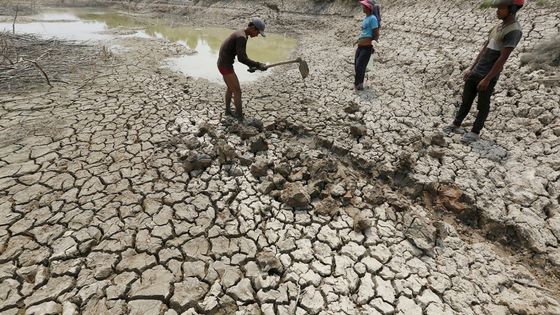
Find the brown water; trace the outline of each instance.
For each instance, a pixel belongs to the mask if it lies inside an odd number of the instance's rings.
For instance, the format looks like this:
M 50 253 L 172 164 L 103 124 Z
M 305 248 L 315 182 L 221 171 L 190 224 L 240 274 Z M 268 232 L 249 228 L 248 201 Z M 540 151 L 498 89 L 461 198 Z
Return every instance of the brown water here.
M 97 42 L 101 41 L 105 42 L 124 36 L 134 36 L 148 38 L 162 38 L 168 41 L 178 43 L 196 51 L 195 55 L 186 55 L 165 60 L 164 64 L 174 70 L 193 77 L 203 78 L 215 82 L 221 82 L 222 78 L 216 68 L 219 47 L 224 39 L 234 30 L 225 28 L 180 26 L 164 19 L 155 19 L 134 17 L 121 12 L 107 9 L 82 9 L 69 8 L 65 9 L 50 9 L 28 18 L 21 18 L 16 25 L 16 33 L 31 33 L 49 38 L 53 37 L 68 40 Z M 247 53 L 251 59 L 266 63 L 273 63 L 286 60 L 297 44 L 295 39 L 279 34 L 267 33 L 267 37 L 258 37 L 250 39 L 247 46 Z M 244 65 L 237 63 L 235 67 L 240 81 L 255 81 L 268 73 L 248 73 Z M 12 31 L 12 23 L 7 21 L 0 24 L 0 31 Z M 133 35 L 117 35 L 111 31 L 118 28 L 127 30 Z

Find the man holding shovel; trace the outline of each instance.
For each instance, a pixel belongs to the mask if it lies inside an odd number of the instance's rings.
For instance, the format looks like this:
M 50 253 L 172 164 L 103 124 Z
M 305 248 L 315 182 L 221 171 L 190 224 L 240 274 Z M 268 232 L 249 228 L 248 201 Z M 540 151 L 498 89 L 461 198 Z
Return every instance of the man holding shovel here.
M 247 41 L 249 37 L 255 37 L 260 34 L 264 37 L 265 24 L 260 18 L 252 18 L 247 27 L 243 30 L 234 31 L 221 45 L 217 65 L 220 72 L 222 74 L 227 87 L 225 95 L 226 115 L 233 116 L 242 121 L 244 116 L 243 113 L 241 96 L 242 94 L 238 78 L 234 70 L 233 65 L 235 56 L 237 56 L 238 61 L 250 67 L 263 71 L 268 69 L 267 65 L 252 60 L 247 56 L 246 49 Z M 235 116 L 231 111 L 231 105 L 233 95 L 235 110 Z

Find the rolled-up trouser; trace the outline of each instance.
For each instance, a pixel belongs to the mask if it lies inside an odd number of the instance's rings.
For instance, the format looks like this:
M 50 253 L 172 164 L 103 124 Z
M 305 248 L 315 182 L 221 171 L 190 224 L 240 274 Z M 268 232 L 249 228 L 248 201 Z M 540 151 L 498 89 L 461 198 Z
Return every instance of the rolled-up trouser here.
M 366 46 L 360 46 L 356 49 L 355 58 L 355 78 L 354 85 L 356 86 L 363 83 L 364 81 L 366 69 L 372 54 L 372 50 L 373 46 L 371 44 Z
M 488 116 L 490 108 L 490 99 L 499 76 L 497 76 L 491 80 L 486 91 L 478 91 L 477 87 L 479 83 L 484 77 L 476 73 L 472 73 L 465 82 L 463 94 L 462 103 L 453 123 L 453 124 L 459 127 L 469 112 L 471 108 L 474 98 L 478 96 L 477 105 L 478 113 L 477 115 L 471 131 L 477 134 L 481 131 Z

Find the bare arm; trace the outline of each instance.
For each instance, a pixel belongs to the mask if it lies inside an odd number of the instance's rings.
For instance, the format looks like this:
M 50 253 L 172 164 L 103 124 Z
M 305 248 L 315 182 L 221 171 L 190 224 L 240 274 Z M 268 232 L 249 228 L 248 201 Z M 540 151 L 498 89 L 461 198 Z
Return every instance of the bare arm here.
M 247 40 L 243 38 L 238 38 L 236 44 L 236 49 L 237 57 L 238 61 L 250 67 L 258 68 L 258 67 L 260 63 L 252 60 L 247 56 L 246 50 L 246 46 Z
M 378 26 L 377 29 L 376 27 L 373 31 L 373 40 L 378 41 L 380 33 L 379 28 Z

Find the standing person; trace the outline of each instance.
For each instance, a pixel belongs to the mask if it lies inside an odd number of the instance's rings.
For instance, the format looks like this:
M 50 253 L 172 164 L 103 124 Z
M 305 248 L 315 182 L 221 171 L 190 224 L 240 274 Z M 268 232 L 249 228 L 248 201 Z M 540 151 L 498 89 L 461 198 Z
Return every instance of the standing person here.
M 219 51 L 219 57 L 217 63 L 218 69 L 222 75 L 227 87 L 225 95 L 226 115 L 234 116 L 239 120 L 243 121 L 242 99 L 241 98 L 242 94 L 238 78 L 234 70 L 233 65 L 235 56 L 237 56 L 238 61 L 250 67 L 263 71 L 268 70 L 265 64 L 251 60 L 247 55 L 246 50 L 246 45 L 249 37 L 255 37 L 259 35 L 265 36 L 265 23 L 259 18 L 252 18 L 247 27 L 243 30 L 239 30 L 232 33 L 222 44 Z M 233 95 L 235 110 L 235 115 L 231 111 L 231 105 Z
M 361 32 L 356 43 L 358 46 L 355 53 L 355 73 L 354 90 L 363 90 L 363 83 L 367 66 L 373 51 L 372 41 L 379 39 L 379 26 L 377 18 L 373 13 L 374 5 L 371 0 L 361 0 L 360 3 L 366 16 L 362 22 Z
M 465 82 L 463 94 L 462 103 L 452 124 L 443 128 L 444 133 L 448 133 L 456 132 L 469 112 L 471 108 L 474 98 L 478 96 L 478 103 L 477 105 L 478 113 L 472 128 L 470 132 L 464 134 L 462 141 L 468 143 L 476 141 L 480 138 L 480 133 L 488 116 L 490 108 L 490 99 L 503 67 L 513 50 L 519 42 L 522 36 L 522 29 L 516 18 L 516 13 L 524 6 L 524 0 L 494 0 L 491 6 L 497 8 L 496 15 L 502 22 L 491 29 L 488 39 L 479 53 L 473 65 L 464 71 L 463 78 Z

